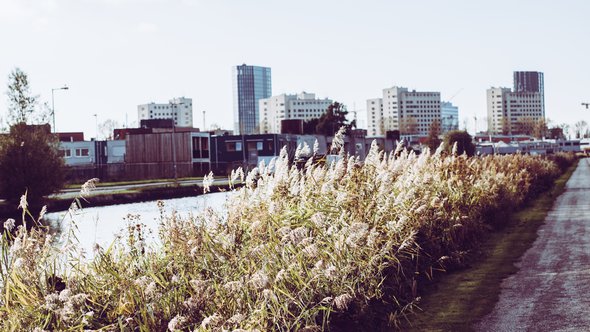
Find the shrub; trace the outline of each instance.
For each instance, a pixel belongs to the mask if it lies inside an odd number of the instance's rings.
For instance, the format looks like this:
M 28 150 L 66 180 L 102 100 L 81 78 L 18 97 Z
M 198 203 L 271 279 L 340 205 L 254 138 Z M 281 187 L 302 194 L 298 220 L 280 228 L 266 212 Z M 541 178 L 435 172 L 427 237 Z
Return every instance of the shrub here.
M 451 131 L 446 134 L 443 141 L 447 152 L 451 153 L 454 146 L 456 145 L 456 153 L 460 155 L 464 153 L 468 156 L 473 156 L 475 152 L 475 146 L 472 139 L 471 135 L 466 131 L 454 130 L 456 131 Z
M 0 195 L 11 202 L 16 202 L 22 193 L 26 192 L 30 205 L 40 207 L 43 197 L 62 188 L 64 176 L 64 166 L 63 159 L 59 154 L 57 138 L 50 133 L 48 125 L 33 126 L 20 123 L 10 127 L 10 133 L 0 140 Z

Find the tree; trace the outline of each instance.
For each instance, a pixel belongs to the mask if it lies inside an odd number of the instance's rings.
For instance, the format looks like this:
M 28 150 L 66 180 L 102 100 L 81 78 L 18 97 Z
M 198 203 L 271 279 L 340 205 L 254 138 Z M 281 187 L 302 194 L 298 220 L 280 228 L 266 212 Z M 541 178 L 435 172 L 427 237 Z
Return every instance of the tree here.
M 533 135 L 536 122 L 533 118 L 529 117 L 520 117 L 516 123 L 516 133 L 511 133 L 514 134 L 529 135 Z
M 583 138 L 585 133 L 588 126 L 587 122 L 583 120 L 579 121 L 574 124 L 575 136 L 577 138 Z
M 313 118 L 311 119 L 303 122 L 303 134 L 306 134 L 311 135 L 316 134 L 316 128 L 319 122 L 319 118 Z
M 51 134 L 49 125 L 28 125 L 24 123 L 20 123 L 11 126 L 9 135 L 5 136 L 0 145 L 0 195 L 10 202 L 16 202 L 26 191 L 29 204 L 35 208 L 41 205 L 43 197 L 62 188 L 64 176 L 64 165 L 63 160 L 59 154 L 57 137 Z
M 548 129 L 549 133 L 549 138 L 552 139 L 565 139 L 565 135 L 563 130 L 564 129 L 558 126 L 555 126 Z
M 544 118 L 539 118 L 538 120 L 534 122 L 532 130 L 532 136 L 536 138 L 541 139 L 547 136 L 548 131 L 547 122 Z
M 16 67 L 9 75 L 8 80 L 9 80 L 7 93 L 9 114 L 7 119 L 9 123 L 30 123 L 33 114 L 36 108 L 38 97 L 31 94 L 27 75 L 23 71 Z
M 334 102 L 329 105 L 325 113 L 318 119 L 312 119 L 304 122 L 304 133 L 309 134 L 316 134 L 328 136 L 334 136 L 340 127 L 345 127 L 347 133 L 354 127 L 356 127 L 356 122 L 353 120 L 350 124 L 346 118 L 348 112 L 345 106 L 338 102 Z M 316 120 L 317 122 L 313 131 L 311 130 Z
M 444 138 L 444 144 L 446 152 L 451 152 L 455 143 L 457 144 L 457 154 L 461 155 L 461 154 L 465 153 L 469 156 L 473 156 L 475 152 L 475 145 L 473 144 L 473 140 L 470 134 L 465 131 L 455 130 L 447 133 Z
M 417 134 L 418 132 L 418 127 L 419 125 L 417 120 L 415 117 L 406 115 L 406 117 L 401 119 L 400 122 L 400 132 L 403 134 L 410 135 Z
M 115 129 L 121 126 L 119 124 L 116 120 L 108 119 L 100 124 L 99 125 L 99 130 L 103 137 L 107 140 L 111 140 L 113 139 L 114 129 Z
M 511 125 L 509 120 L 505 115 L 501 120 L 501 134 L 504 135 L 509 135 L 511 132 Z
M 29 123 L 41 112 L 35 108 L 37 96 L 32 96 L 26 74 L 18 69 L 9 75 L 9 81 L 7 94 L 9 102 L 8 107 L 8 116 L 10 128 L 9 134 L 3 137 L 0 143 L 0 195 L 10 202 L 17 202 L 26 191 L 29 203 L 33 207 L 37 207 L 41 204 L 43 197 L 60 189 L 63 185 L 64 171 L 64 164 L 59 152 L 59 143 L 57 137 L 51 133 L 49 124 L 35 125 Z
M 435 120 L 430 124 L 429 131 L 426 143 L 432 153 L 433 152 L 440 146 L 441 140 L 439 137 L 441 133 L 441 129 L 440 122 L 439 120 Z

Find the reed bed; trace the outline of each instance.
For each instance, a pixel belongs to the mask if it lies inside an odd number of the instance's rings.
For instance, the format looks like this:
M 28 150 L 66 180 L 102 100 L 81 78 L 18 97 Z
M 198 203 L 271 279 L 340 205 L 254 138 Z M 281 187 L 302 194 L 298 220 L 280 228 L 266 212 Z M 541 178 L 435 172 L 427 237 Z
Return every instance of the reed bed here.
M 312 158 L 302 167 L 293 166 L 285 152 L 269 165 L 261 165 L 247 174 L 239 170 L 231 174 L 230 182 L 245 181 L 245 186 L 235 190 L 224 214 L 210 210 L 188 218 L 162 214 L 159 235 L 161 243 L 157 248 L 146 246 L 141 221 L 131 218 L 127 234 L 107 248 L 96 247 L 93 259 L 82 259 L 73 233 L 53 235 L 43 227 L 14 227 L 13 220 L 5 223 L 1 260 L 0 329 L 10 331 L 30 330 L 177 331 L 266 331 L 375 330 L 396 326 L 418 303 L 422 284 L 443 270 L 463 264 L 468 254 L 486 234 L 503 222 L 506 211 L 517 209 L 531 197 L 550 186 L 563 167 L 573 163 L 573 157 L 563 154 L 551 159 L 524 155 L 474 157 L 446 155 L 441 150 L 416 156 L 401 149 L 386 155 L 373 145 L 365 161 L 341 154 L 339 160 L 328 165 L 314 163 Z M 303 147 L 297 153 L 311 153 L 309 147 Z M 30 216 L 22 218 L 34 223 L 38 221 Z M 206 186 L 213 181 L 210 175 L 204 181 Z

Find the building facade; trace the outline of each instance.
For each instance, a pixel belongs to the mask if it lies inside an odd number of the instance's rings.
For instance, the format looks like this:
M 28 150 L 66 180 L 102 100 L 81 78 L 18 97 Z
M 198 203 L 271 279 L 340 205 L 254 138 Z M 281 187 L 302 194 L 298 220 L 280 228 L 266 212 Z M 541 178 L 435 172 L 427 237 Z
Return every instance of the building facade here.
M 444 133 L 454 130 L 459 130 L 459 124 L 458 107 L 453 105 L 451 102 L 441 102 L 441 132 Z
M 538 123 L 545 120 L 544 85 L 544 77 L 542 72 L 514 72 L 514 85 L 513 90 L 506 88 L 497 88 L 493 87 L 487 90 L 488 131 L 493 134 L 517 135 L 522 134 L 530 135 Z
M 162 128 L 156 131 L 146 133 L 140 132 L 135 133 L 131 132 L 127 133 L 125 144 L 125 171 L 129 179 L 177 178 L 206 175 L 210 169 L 210 134 L 206 132 L 201 132 L 191 128 L 182 128 L 174 130 Z
M 190 98 L 181 97 L 172 99 L 168 103 L 162 104 L 151 103 L 138 105 L 138 123 L 142 120 L 165 119 L 173 119 L 175 126 L 182 127 L 193 127 L 193 118 L 192 99 Z
M 414 90 L 410 91 L 406 88 L 394 86 L 383 90 L 383 97 L 374 99 L 367 100 L 367 123 L 368 135 L 381 137 L 385 136 L 387 132 L 397 130 L 404 135 L 427 135 L 431 125 L 435 121 L 441 121 L 441 104 L 439 92 L 423 92 Z
M 385 137 L 385 124 L 383 118 L 383 98 L 375 98 L 373 99 L 368 99 L 366 108 L 367 110 L 367 130 L 369 136 L 381 137 Z
M 259 132 L 259 99 L 268 98 L 272 96 L 271 79 L 271 69 L 267 67 L 251 66 L 244 64 L 233 67 L 232 70 L 234 113 L 234 132 L 237 134 L 251 134 Z
M 284 94 L 279 95 L 268 98 L 260 99 L 259 104 L 260 116 L 259 123 L 260 133 L 281 133 L 281 121 L 294 119 L 301 120 L 309 120 L 315 118 L 320 118 L 326 111 L 332 100 L 327 98 L 321 99 L 316 99 L 315 94 L 303 92 L 302 93 L 290 95 Z

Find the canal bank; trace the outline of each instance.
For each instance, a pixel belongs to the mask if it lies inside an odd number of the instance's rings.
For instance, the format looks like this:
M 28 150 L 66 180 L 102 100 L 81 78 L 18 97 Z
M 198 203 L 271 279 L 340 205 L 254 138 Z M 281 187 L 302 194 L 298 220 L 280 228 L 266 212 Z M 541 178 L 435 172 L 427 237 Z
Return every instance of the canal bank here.
M 102 192 L 90 193 L 90 195 L 84 198 L 75 198 L 70 197 L 66 198 L 48 198 L 45 203 L 48 213 L 68 210 L 72 204 L 77 201 L 85 208 L 90 207 L 97 207 L 141 202 L 197 196 L 204 194 L 202 186 L 197 184 L 189 185 L 181 185 L 168 184 L 164 185 L 156 185 L 110 192 Z M 10 217 L 19 220 L 22 216 L 22 210 L 19 210 L 17 206 L 4 202 L 0 206 L 0 222 Z M 221 192 L 229 190 L 229 185 L 223 184 L 221 185 L 214 185 L 210 187 L 210 192 Z M 32 206 L 31 211 L 34 217 L 38 215 L 40 207 L 34 208 Z M 236 185 L 237 188 L 242 185 Z

